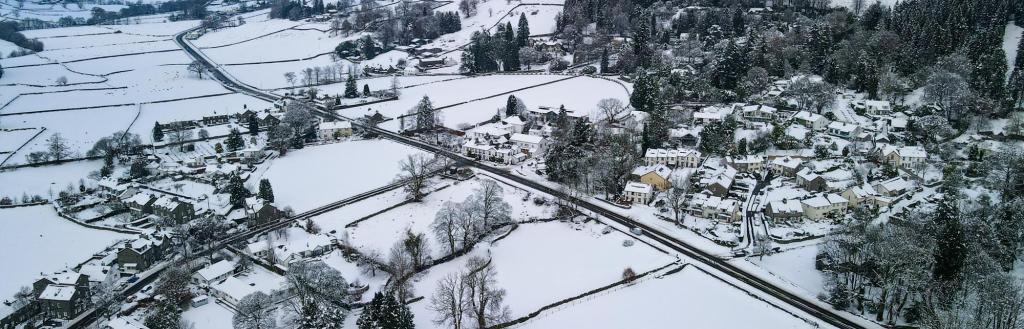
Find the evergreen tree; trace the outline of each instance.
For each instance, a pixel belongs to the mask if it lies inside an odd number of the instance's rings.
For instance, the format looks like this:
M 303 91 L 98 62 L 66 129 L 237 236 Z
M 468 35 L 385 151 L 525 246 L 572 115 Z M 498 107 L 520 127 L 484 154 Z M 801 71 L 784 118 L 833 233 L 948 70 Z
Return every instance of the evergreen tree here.
M 510 22 L 508 22 L 504 30 L 503 39 L 502 43 L 504 48 L 502 57 L 503 65 L 505 71 L 519 71 L 521 65 L 519 57 L 519 47 L 514 34 L 515 33 Z
M 716 67 L 716 86 L 720 88 L 732 90 L 735 89 L 740 79 L 744 76 L 747 69 L 746 65 L 747 63 L 746 55 L 740 48 L 733 39 L 730 39 L 725 49 L 721 59 Z
M 416 126 L 417 130 L 434 128 L 437 124 L 437 114 L 428 96 L 425 95 L 417 105 L 416 110 Z
M 163 141 L 164 136 L 163 129 L 159 122 L 155 122 L 153 129 L 152 135 L 154 143 L 155 142 L 159 142 Z
M 634 31 L 633 35 L 632 46 L 637 66 L 644 69 L 651 67 L 653 54 L 650 47 L 651 29 L 649 25 L 642 18 L 637 20 L 641 22 L 638 29 Z
M 520 114 L 517 112 L 518 108 L 518 102 L 517 98 L 513 95 L 510 95 L 507 100 L 506 107 L 506 116 L 514 116 Z
M 600 59 L 600 73 L 604 74 L 608 72 L 609 66 L 608 48 L 604 48 L 603 47 Z
M 364 307 L 363 312 L 357 322 L 358 329 L 414 329 L 413 315 L 409 307 L 399 302 L 393 295 L 377 292 L 369 304 Z
M 230 195 L 229 199 L 231 205 L 237 208 L 241 208 L 245 207 L 245 199 L 249 197 L 250 193 L 246 188 L 243 181 L 240 176 L 236 175 L 232 175 L 230 179 L 227 187 L 227 191 Z
M 371 95 L 371 91 L 368 85 L 369 84 L 364 84 L 363 91 L 363 97 L 370 97 Z
M 520 16 L 518 23 L 517 38 L 517 48 L 526 47 L 529 39 L 530 33 L 529 23 L 524 12 Z
M 248 132 L 249 134 L 254 136 L 258 135 L 259 129 L 259 125 L 257 116 L 255 114 L 248 116 Z
M 138 158 L 133 161 L 130 167 L 129 174 L 131 178 L 135 179 L 145 177 L 149 175 L 149 170 L 146 166 L 146 161 L 142 158 Z
M 971 73 L 970 80 L 971 86 L 981 94 L 991 99 L 998 100 L 1002 100 L 1004 89 L 1005 75 L 1007 69 L 1004 51 L 1000 47 L 995 47 L 979 57 L 974 69 Z
M 348 76 L 345 87 L 344 97 L 349 98 L 356 98 L 359 96 L 357 88 L 356 80 L 354 74 L 350 73 Z
M 232 128 L 227 139 L 226 139 L 225 143 L 229 151 L 237 151 L 245 146 L 245 142 L 237 128 Z
M 947 194 L 939 204 L 932 218 L 938 230 L 936 239 L 937 245 L 935 253 L 935 264 L 933 275 L 936 280 L 947 283 L 956 282 L 962 278 L 963 270 L 968 253 L 967 242 L 956 201 L 951 194 Z
M 262 199 L 268 202 L 273 203 L 275 199 L 273 190 L 269 180 L 264 178 L 260 180 L 258 192 L 257 196 Z

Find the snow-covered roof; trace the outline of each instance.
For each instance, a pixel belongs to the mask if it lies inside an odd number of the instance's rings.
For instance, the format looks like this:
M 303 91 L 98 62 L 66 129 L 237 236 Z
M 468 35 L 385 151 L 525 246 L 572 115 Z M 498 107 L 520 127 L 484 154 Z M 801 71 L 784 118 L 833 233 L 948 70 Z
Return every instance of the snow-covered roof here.
M 758 164 L 764 162 L 764 158 L 759 155 L 741 155 L 733 157 L 731 156 L 726 158 L 727 162 L 735 164 Z
M 794 199 L 786 199 L 782 200 L 774 200 L 769 202 L 769 205 L 773 212 L 778 213 L 801 213 L 803 210 L 800 202 Z
M 623 190 L 626 192 L 631 192 L 645 194 L 650 194 L 653 189 L 651 185 L 643 183 L 637 182 L 628 182 Z
M 796 158 L 792 158 L 787 156 L 776 158 L 770 162 L 771 164 L 787 168 L 791 168 L 794 169 L 800 166 L 804 162 L 801 160 Z
M 816 195 L 806 199 L 802 200 L 801 199 L 801 203 L 809 207 L 814 208 L 820 208 L 827 207 L 831 205 L 831 203 L 825 196 L 821 195 Z
M 817 114 L 806 111 L 798 111 L 794 116 L 795 119 L 812 122 L 814 122 L 825 118 L 821 115 Z
M 257 289 L 234 277 L 229 277 L 221 282 L 213 285 L 212 288 L 225 294 L 236 300 L 240 301 L 242 298 L 258 291 Z
M 100 282 L 104 281 L 106 277 L 110 270 L 110 267 L 95 263 L 88 263 L 79 267 L 78 271 L 82 274 L 87 275 L 89 281 L 96 282 Z
M 663 178 L 667 179 L 671 173 L 671 169 L 664 165 L 656 164 L 657 165 L 645 166 L 640 166 L 636 168 L 632 171 L 632 175 L 641 176 L 645 175 L 649 173 L 654 173 Z
M 68 301 L 74 296 L 75 292 L 75 286 L 62 285 L 50 284 L 40 293 L 38 299 L 43 300 Z
M 718 106 L 711 106 L 702 108 L 697 112 L 693 113 L 693 118 L 696 119 L 720 120 L 724 120 L 724 118 L 732 113 L 732 108 L 728 107 Z
M 517 116 L 510 116 L 503 119 L 502 118 L 502 122 L 503 122 L 510 125 L 522 125 L 525 123 Z
M 526 143 L 535 144 L 540 144 L 543 140 L 543 136 L 539 136 L 517 133 L 511 136 L 510 140 L 514 142 Z
M 877 184 L 876 186 L 883 188 L 888 191 L 900 191 L 908 189 L 911 187 L 911 182 L 906 180 L 901 177 L 897 177 L 890 179 Z
M 828 125 L 828 129 L 833 130 L 844 133 L 851 133 L 855 131 L 858 127 L 858 125 L 854 124 L 847 123 L 839 121 L 833 121 Z
M 820 176 L 815 173 L 809 168 L 804 168 L 797 173 L 797 176 L 802 179 L 807 181 L 811 181 L 820 177 Z
M 234 264 L 231 262 L 226 260 L 222 260 L 198 271 L 197 273 L 203 280 L 208 281 L 215 279 L 224 275 L 230 273 L 234 270 Z

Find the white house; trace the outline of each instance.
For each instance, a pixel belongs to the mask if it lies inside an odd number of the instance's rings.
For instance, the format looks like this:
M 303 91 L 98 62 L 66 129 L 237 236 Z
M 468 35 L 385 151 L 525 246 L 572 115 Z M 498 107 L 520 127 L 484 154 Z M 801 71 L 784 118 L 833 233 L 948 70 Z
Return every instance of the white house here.
M 633 203 L 642 204 L 648 204 L 651 200 L 653 196 L 653 187 L 648 184 L 637 182 L 628 182 L 625 187 L 622 194 L 625 199 Z
M 794 120 L 810 128 L 815 131 L 824 131 L 829 123 L 828 119 L 821 115 L 805 111 L 800 111 L 793 116 Z
M 909 191 L 913 186 L 912 182 L 906 180 L 901 177 L 897 177 L 874 184 L 872 187 L 878 192 L 876 193 L 886 196 L 893 197 L 901 195 Z
M 703 159 L 702 155 L 699 151 L 691 149 L 663 149 L 651 148 L 646 151 L 644 160 L 646 165 L 652 165 L 659 164 L 677 167 L 694 168 L 698 167 Z
M 318 139 L 325 141 L 330 140 L 335 140 L 340 137 L 351 136 L 353 132 L 351 123 L 347 121 L 331 121 L 327 122 L 321 122 L 318 127 L 317 132 Z
M 855 137 L 859 134 L 861 130 L 858 125 L 837 121 L 835 121 L 828 124 L 827 129 L 829 134 L 839 137 L 849 139 Z
M 768 106 L 760 105 L 748 105 L 741 108 L 741 116 L 746 120 L 763 122 L 770 121 L 774 120 L 778 111 L 776 108 Z
M 732 156 L 726 157 L 726 162 L 733 166 L 740 172 L 761 173 L 764 166 L 764 158 L 759 155 L 742 155 L 738 156 Z
M 864 110 L 866 114 L 878 116 L 879 115 L 887 115 L 892 113 L 892 109 L 891 105 L 889 101 L 875 100 L 860 100 L 858 101 L 854 101 L 852 104 L 855 109 L 859 109 Z
M 845 211 L 848 204 L 848 201 L 840 195 L 833 193 L 826 194 L 820 194 L 801 200 L 801 204 L 805 217 L 812 219 L 820 219 L 832 214 L 840 214 Z
M 207 285 L 221 281 L 225 279 L 233 273 L 235 266 L 233 262 L 226 260 L 222 260 L 210 265 L 198 271 L 192 275 L 193 283 L 198 284 L 207 284 Z
M 699 193 L 694 194 L 689 204 L 688 211 L 693 215 L 705 218 L 729 221 L 734 221 L 740 219 L 742 214 L 740 211 L 740 204 L 737 200 Z
M 513 133 L 510 138 L 510 142 L 518 149 L 522 152 L 533 154 L 538 152 L 544 140 L 544 137 L 540 136 L 524 134 L 520 133 Z
M 879 150 L 882 162 L 898 167 L 907 168 L 913 168 L 916 164 L 924 163 L 927 158 L 927 153 L 921 146 L 911 146 L 897 147 L 890 145 L 884 145 Z
M 697 112 L 693 113 L 694 124 L 709 124 L 713 122 L 717 122 L 724 121 L 726 117 L 732 114 L 733 112 L 732 108 L 720 106 L 710 106 L 701 109 Z

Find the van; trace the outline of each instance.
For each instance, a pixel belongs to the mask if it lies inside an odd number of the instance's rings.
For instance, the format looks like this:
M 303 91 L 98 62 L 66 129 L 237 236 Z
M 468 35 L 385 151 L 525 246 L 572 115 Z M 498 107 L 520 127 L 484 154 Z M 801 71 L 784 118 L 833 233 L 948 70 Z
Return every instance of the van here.
M 209 297 L 205 295 L 201 295 L 201 296 L 194 297 L 191 301 L 191 305 L 193 308 L 196 307 L 202 306 L 208 304 L 209 300 Z

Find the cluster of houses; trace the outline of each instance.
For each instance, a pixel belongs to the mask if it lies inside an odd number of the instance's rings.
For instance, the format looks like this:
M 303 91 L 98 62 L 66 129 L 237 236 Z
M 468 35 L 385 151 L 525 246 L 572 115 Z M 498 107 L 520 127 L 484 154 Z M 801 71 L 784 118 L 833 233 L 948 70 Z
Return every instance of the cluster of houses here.
M 498 121 L 482 124 L 467 130 L 458 137 L 458 150 L 467 156 L 503 164 L 517 164 L 540 153 L 545 141 L 554 131 L 554 125 L 563 111 L 570 122 L 588 119 L 585 114 L 566 109 L 541 106 L 536 108 L 529 109 L 526 113 L 507 117 Z

